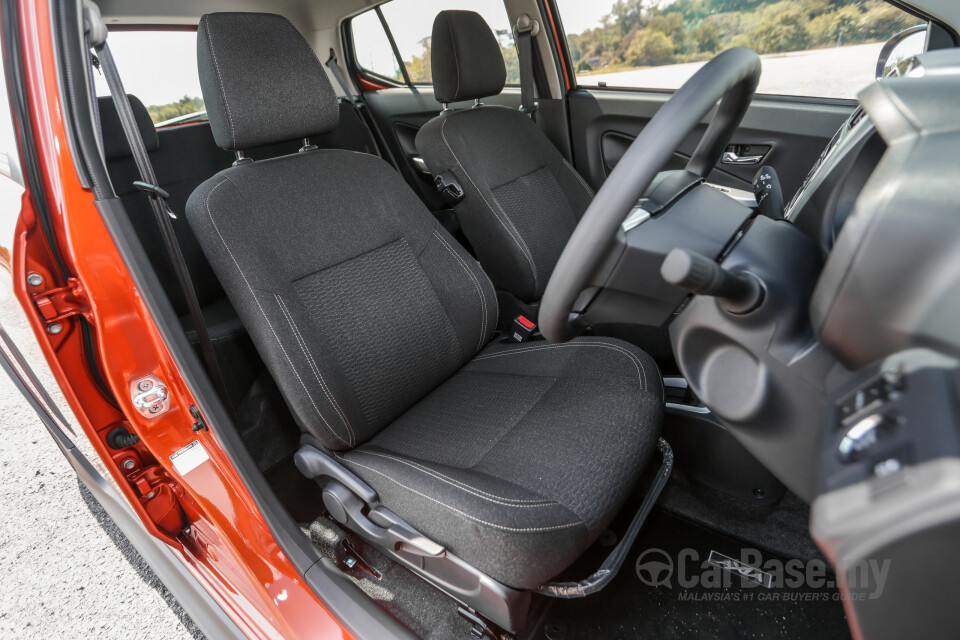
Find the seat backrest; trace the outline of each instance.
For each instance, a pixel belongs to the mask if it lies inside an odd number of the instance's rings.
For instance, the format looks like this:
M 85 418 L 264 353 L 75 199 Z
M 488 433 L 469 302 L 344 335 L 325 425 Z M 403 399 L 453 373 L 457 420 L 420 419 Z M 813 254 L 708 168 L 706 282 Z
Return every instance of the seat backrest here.
M 490 339 L 497 315 L 494 289 L 476 262 L 448 235 L 396 172 L 378 157 L 349 151 L 317 150 L 232 166 L 202 184 L 187 201 L 187 217 L 205 253 L 302 428 L 333 450 L 349 449 L 369 438 L 449 377 Z M 216 144 L 232 151 L 291 138 L 308 138 L 337 128 L 336 98 L 326 74 L 306 41 L 287 19 L 272 14 L 226 13 L 203 16 L 198 27 L 198 57 L 202 89 Z
M 217 146 L 207 122 L 156 129 L 146 108 L 136 96 L 129 95 L 135 117 L 160 186 L 170 194 L 168 204 L 178 217 L 172 223 L 187 264 L 200 304 L 204 307 L 224 298 L 225 294 L 183 215 L 189 195 L 203 182 L 232 163 L 235 155 Z M 146 196 L 132 185 L 140 176 L 120 124 L 112 97 L 106 96 L 97 98 L 107 167 L 116 194 L 121 200 L 135 230 L 176 312 L 182 317 L 188 314 L 187 304 L 160 235 L 160 230 Z M 341 126 L 336 131 L 313 138 L 312 143 L 322 148 L 341 148 L 372 152 L 367 130 L 348 102 L 340 102 Z M 247 151 L 249 156 L 259 160 L 296 152 L 303 143 L 299 139 L 256 147 Z
M 416 147 L 433 175 L 449 171 L 456 176 L 466 195 L 455 208 L 464 232 L 495 285 L 527 303 L 539 300 L 563 248 L 593 196 L 592 190 L 530 118 L 517 110 L 497 106 L 483 106 L 445 111 L 422 127 L 416 138 Z M 431 43 L 435 97 L 442 103 L 479 99 L 501 92 L 505 81 L 504 61 L 498 41 L 482 17 L 472 11 L 442 11 L 435 19 Z

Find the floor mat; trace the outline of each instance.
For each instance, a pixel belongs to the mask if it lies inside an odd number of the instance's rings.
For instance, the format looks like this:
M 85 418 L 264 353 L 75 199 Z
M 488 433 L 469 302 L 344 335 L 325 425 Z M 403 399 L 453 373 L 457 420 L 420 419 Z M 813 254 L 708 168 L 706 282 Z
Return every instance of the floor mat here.
M 788 561 L 770 553 L 750 557 L 749 565 L 736 563 L 743 558 L 744 544 L 658 508 L 651 514 L 618 576 L 602 592 L 583 599 L 552 601 L 541 626 L 532 637 L 549 640 L 575 640 L 599 638 L 693 638 L 704 639 L 763 638 L 851 638 L 839 596 L 830 582 L 833 578 L 816 559 L 807 564 L 795 559 L 783 572 L 776 567 Z M 762 573 L 754 572 L 750 566 L 768 570 Z
M 752 545 L 781 556 L 805 560 L 824 559 L 809 534 L 809 506 L 788 490 L 775 504 L 763 506 L 747 502 L 696 482 L 683 473 L 682 469 L 675 468 L 670 481 L 662 493 L 658 505 L 665 510 Z
M 335 562 L 348 577 L 382 608 L 424 640 L 451 640 L 471 638 L 471 625 L 457 613 L 457 603 L 405 568 L 391 560 L 355 536 L 344 531 L 337 523 L 326 517 L 321 517 L 312 522 L 305 532 L 319 553 Z M 363 562 L 347 566 L 362 557 Z

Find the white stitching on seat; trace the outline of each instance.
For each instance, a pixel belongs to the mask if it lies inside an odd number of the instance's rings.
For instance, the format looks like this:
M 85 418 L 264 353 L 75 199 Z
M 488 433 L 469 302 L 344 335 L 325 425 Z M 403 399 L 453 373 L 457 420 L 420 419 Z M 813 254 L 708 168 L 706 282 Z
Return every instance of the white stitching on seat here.
M 404 464 L 446 483 L 482 499 L 509 507 L 520 508 L 530 508 L 558 504 L 554 501 L 542 499 L 536 500 L 509 498 L 489 493 L 462 481 L 451 478 L 437 471 L 411 461 L 381 453 L 368 451 L 357 451 L 353 453 L 383 457 Z
M 509 355 L 534 351 L 570 347 L 598 347 L 611 349 L 620 352 L 628 357 L 633 362 L 638 374 L 638 379 L 642 384 L 642 389 L 646 391 L 648 389 L 645 366 L 642 361 L 637 356 L 626 349 L 617 345 L 613 345 L 604 343 L 569 343 L 526 347 L 509 349 L 501 352 L 475 357 L 474 361 L 489 359 Z
M 407 486 L 400 482 L 375 469 L 369 467 L 355 461 L 341 458 L 346 462 L 366 469 L 381 476 L 403 488 L 413 493 L 447 508 L 456 513 L 468 519 L 483 525 L 499 530 L 523 533 L 535 533 L 566 529 L 584 525 L 580 521 L 547 527 L 531 527 L 525 528 L 511 527 L 488 522 L 475 517 Z
M 453 46 L 454 60 L 457 72 L 457 87 L 452 102 L 456 102 L 459 96 L 460 86 L 460 72 L 458 58 L 458 53 L 452 25 L 448 14 L 447 18 L 448 28 L 451 38 L 451 42 Z
M 435 228 L 433 234 L 462 267 L 473 282 L 480 297 L 481 305 L 481 328 L 477 347 L 475 353 L 482 348 L 486 333 L 487 317 L 487 307 L 486 298 L 479 281 L 463 260 L 450 246 Z
M 232 146 L 237 146 L 235 128 L 225 90 L 217 58 L 213 41 L 212 30 L 209 20 L 205 19 L 207 29 L 209 49 L 215 66 L 221 95 L 228 118 L 228 121 L 230 125 Z
M 493 213 L 504 229 L 524 255 L 529 264 L 534 280 L 534 289 L 538 289 L 538 276 L 536 267 L 531 254 L 519 232 L 510 220 L 506 213 L 500 206 L 498 201 L 494 200 L 503 217 L 498 214 L 489 203 L 480 189 L 466 170 L 449 143 L 445 135 L 445 128 L 450 119 L 446 118 L 441 125 L 441 135 L 443 140 L 449 151 L 465 176 L 477 191 L 489 209 Z
M 348 420 L 334 396 L 326 384 L 312 353 L 307 347 L 306 342 L 299 329 L 283 298 L 274 292 L 274 295 L 294 333 L 301 348 L 308 362 L 324 393 L 328 400 L 342 420 L 350 435 L 350 446 L 354 446 L 356 442 L 356 436 Z
M 213 217 L 209 207 L 209 201 L 214 191 L 230 179 L 225 177 L 208 192 L 205 199 L 205 209 L 208 217 L 241 276 L 248 287 L 269 328 L 277 340 L 283 354 L 321 420 L 330 432 L 345 445 L 352 447 L 351 443 L 347 442 L 335 431 L 325 419 L 293 364 L 278 334 L 274 329 L 257 296 L 255 291 L 251 285 L 221 233 Z
M 561 159 L 563 163 L 577 178 L 581 184 L 586 190 L 591 199 L 595 196 L 594 191 L 589 186 L 584 179 L 579 173 L 566 159 L 561 156 Z

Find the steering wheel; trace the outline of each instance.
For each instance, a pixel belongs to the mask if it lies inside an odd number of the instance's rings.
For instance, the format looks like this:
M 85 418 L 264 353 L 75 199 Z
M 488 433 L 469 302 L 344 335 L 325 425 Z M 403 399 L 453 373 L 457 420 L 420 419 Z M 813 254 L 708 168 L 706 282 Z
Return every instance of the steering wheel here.
M 718 161 L 749 107 L 760 77 L 761 67 L 759 56 L 749 48 L 737 47 L 719 54 L 692 76 L 657 112 L 626 151 L 585 212 L 562 253 L 545 290 L 540 306 L 539 321 L 542 334 L 552 342 L 564 342 L 576 336 L 586 324 L 580 313 L 575 311 L 578 298 L 585 290 L 604 286 L 602 281 L 596 281 L 608 257 L 621 224 L 681 143 L 720 100 L 719 107 L 699 144 L 686 166 L 686 170 L 705 178 Z

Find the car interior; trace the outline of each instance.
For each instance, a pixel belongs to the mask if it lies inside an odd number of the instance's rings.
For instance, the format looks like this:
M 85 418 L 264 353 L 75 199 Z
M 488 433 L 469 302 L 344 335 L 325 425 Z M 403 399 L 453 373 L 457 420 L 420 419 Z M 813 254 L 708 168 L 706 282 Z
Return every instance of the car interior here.
M 675 92 L 571 88 L 552 3 L 506 0 L 525 86 L 508 85 L 499 38 L 478 12 L 439 10 L 431 34 L 432 84 L 393 83 L 358 66 L 349 21 L 370 8 L 370 2 L 128 2 L 105 0 L 82 9 L 95 75 L 109 53 L 110 32 L 161 25 L 196 31 L 197 65 L 206 116 L 157 128 L 141 98 L 127 93 L 91 97 L 91 110 L 118 214 L 186 336 L 209 371 L 242 449 L 233 459 L 258 482 L 277 529 L 294 533 L 309 562 L 342 579 L 317 592 L 324 601 L 356 600 L 417 637 L 567 638 L 598 637 L 881 637 L 940 628 L 939 597 L 915 593 L 909 585 L 950 574 L 959 470 L 942 458 L 959 445 L 953 417 L 958 365 L 955 186 L 956 100 L 960 79 L 956 32 L 918 12 L 928 51 L 909 62 L 910 72 L 871 85 L 854 100 L 790 100 L 756 93 L 762 61 L 740 46 L 716 55 Z M 832 583 L 794 588 L 795 597 L 762 601 L 741 573 L 718 591 L 700 583 L 688 599 L 642 578 L 643 552 L 652 548 L 673 559 L 685 549 L 737 559 L 747 547 L 767 560 L 819 564 Z M 859 588 L 851 573 L 864 558 L 892 557 L 887 599 L 843 599 Z M 199 327 L 153 208 L 163 200 L 205 325 Z M 157 180 L 147 194 L 133 134 L 141 140 Z M 926 171 L 945 177 L 936 193 L 915 187 Z M 906 562 L 919 546 L 929 549 L 921 562 Z

